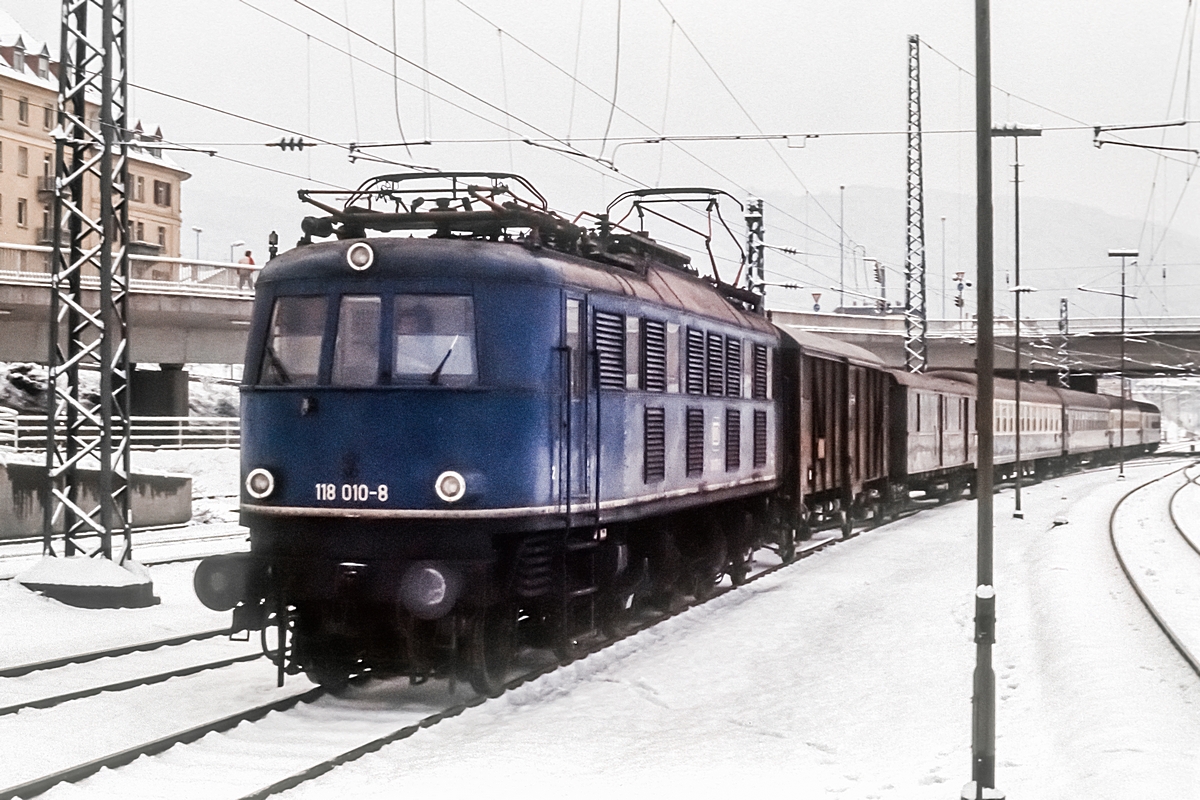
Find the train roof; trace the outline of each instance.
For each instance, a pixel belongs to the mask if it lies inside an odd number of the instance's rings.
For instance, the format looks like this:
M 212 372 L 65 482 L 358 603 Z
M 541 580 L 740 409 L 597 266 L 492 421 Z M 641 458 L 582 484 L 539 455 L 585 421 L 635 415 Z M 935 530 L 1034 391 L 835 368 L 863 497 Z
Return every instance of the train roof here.
M 368 283 L 385 277 L 421 280 L 485 280 L 572 287 L 637 299 L 774 336 L 777 330 L 765 317 L 742 308 L 728 299 L 713 283 L 682 270 L 646 258 L 637 269 L 605 263 L 522 243 L 471 239 L 379 236 L 364 239 L 342 240 L 300 246 L 269 261 L 260 274 L 259 285 L 266 287 L 285 282 L 338 279 Z M 371 266 L 361 272 L 351 269 L 346 257 L 350 248 L 361 241 L 371 246 L 374 256 Z
M 883 368 L 884 362 L 877 355 L 861 347 L 790 325 L 777 325 L 779 330 L 792 339 L 805 352 L 846 359 L 857 364 Z
M 1022 381 L 1021 386 L 1022 402 L 1043 402 L 1062 403 L 1062 398 L 1054 388 L 1041 383 L 1029 383 Z M 939 370 L 927 374 L 936 377 L 941 377 L 951 380 L 969 384 L 977 390 L 978 384 L 978 377 L 975 373 L 944 370 Z M 995 398 L 1003 400 L 1016 400 L 1016 381 L 999 378 L 995 378 L 994 386 Z
M 890 369 L 889 371 L 898 384 L 935 392 L 974 395 L 974 389 L 972 384 L 952 378 L 939 372 L 935 373 L 911 373 L 903 369 Z

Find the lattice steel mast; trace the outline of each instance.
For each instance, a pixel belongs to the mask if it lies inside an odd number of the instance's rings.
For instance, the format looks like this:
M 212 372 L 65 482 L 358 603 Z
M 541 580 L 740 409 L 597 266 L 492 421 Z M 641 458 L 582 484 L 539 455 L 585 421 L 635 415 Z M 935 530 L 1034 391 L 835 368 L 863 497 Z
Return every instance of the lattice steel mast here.
M 907 250 L 905 267 L 905 364 L 909 372 L 923 372 L 927 365 L 926 274 L 920 89 L 919 40 L 918 35 L 909 35 L 908 82 L 907 173 Z
M 1057 383 L 1062 388 L 1069 388 L 1070 367 L 1068 353 L 1069 320 L 1068 311 L 1068 301 L 1065 297 L 1060 299 L 1058 328 L 1060 336 L 1057 354 Z
M 763 208 L 763 200 L 756 198 L 751 198 L 748 203 L 745 218 L 747 233 L 747 259 L 746 288 L 761 297 L 760 308 L 765 307 L 765 282 Z
M 128 492 L 130 437 L 127 302 L 129 288 L 127 181 L 127 21 L 125 0 L 63 0 L 56 141 L 56 171 L 53 225 L 54 247 L 51 270 L 47 455 L 49 488 L 44 519 L 44 552 L 54 556 L 53 538 L 61 530 L 64 556 L 78 552 L 113 559 L 113 534 L 122 539 L 116 560 L 122 564 L 130 555 L 130 500 Z M 93 367 L 99 371 L 99 401 L 90 407 L 81 388 L 80 370 Z M 84 499 L 82 469 L 98 470 L 95 499 Z M 91 192 L 98 194 L 98 215 L 93 214 Z

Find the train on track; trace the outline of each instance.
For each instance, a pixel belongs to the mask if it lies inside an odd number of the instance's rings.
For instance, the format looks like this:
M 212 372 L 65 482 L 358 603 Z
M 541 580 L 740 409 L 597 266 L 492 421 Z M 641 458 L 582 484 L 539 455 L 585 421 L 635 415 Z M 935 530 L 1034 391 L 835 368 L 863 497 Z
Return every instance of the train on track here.
M 242 521 L 250 530 L 251 552 L 208 558 L 195 572 L 197 594 L 209 608 L 232 611 L 235 630 L 275 631 L 279 675 L 303 671 L 322 684 L 338 684 L 361 672 L 464 679 L 484 693 L 500 690 L 518 645 L 568 649 L 638 609 L 708 595 L 721 580 L 744 581 L 750 552 L 765 545 L 787 561 L 813 529 L 884 521 L 918 492 L 948 500 L 974 488 L 975 376 L 958 373 L 906 374 L 854 345 L 773 325 L 758 294 L 698 274 L 688 256 L 622 224 L 636 209 L 640 220 L 661 201 L 698 199 L 711 217 L 720 193 L 702 189 L 628 192 L 586 224 L 557 216 L 524 178 L 499 172 L 385 175 L 365 183 L 339 208 L 317 191 L 300 194 L 325 214 L 304 219 L 301 244 L 267 263 L 258 282 L 242 390 Z M 994 424 L 997 473 L 1012 474 L 1016 427 L 1022 428 L 1023 470 L 1034 477 L 1118 455 L 1122 416 L 1126 456 L 1155 449 L 1159 441 L 1159 410 L 1145 403 L 1026 384 L 1018 414 L 1011 382 L 997 381 Z

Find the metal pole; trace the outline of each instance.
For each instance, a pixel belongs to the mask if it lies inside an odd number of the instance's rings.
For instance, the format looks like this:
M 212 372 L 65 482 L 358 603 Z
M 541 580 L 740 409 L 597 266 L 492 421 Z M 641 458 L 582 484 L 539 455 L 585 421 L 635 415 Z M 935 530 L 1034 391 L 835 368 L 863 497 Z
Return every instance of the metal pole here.
M 972 776 L 976 800 L 983 800 L 984 787 L 993 788 L 995 784 L 995 677 L 992 665 L 992 646 L 995 640 L 995 591 L 993 585 L 993 426 L 994 422 L 993 217 L 992 196 L 990 20 L 989 0 L 975 0 L 977 208 L 977 301 L 978 305 L 977 364 L 978 393 L 976 419 L 978 446 L 976 486 L 977 506 L 977 585 L 975 593 L 975 625 L 976 665 L 973 678 L 972 749 Z
M 845 271 L 844 256 L 845 235 L 844 228 L 844 194 L 845 186 L 840 184 L 839 219 L 840 242 L 839 245 L 839 261 L 840 265 L 839 280 L 839 307 L 844 309 L 845 282 L 844 275 Z
M 1019 138 L 1014 135 L 1014 263 L 1015 299 L 1014 342 L 1015 398 L 1017 419 L 1015 441 L 1015 502 L 1013 516 L 1018 519 L 1023 518 L 1021 502 L 1022 470 L 1021 449 L 1021 437 L 1023 422 L 1021 403 L 1021 342 L 1020 337 L 1021 301 L 1019 211 Z
M 941 314 L 943 321 L 947 318 L 946 302 L 947 296 L 946 248 L 946 215 L 941 216 L 941 273 L 942 295 Z
M 1121 261 L 1121 321 L 1120 344 L 1120 433 L 1119 456 L 1119 480 L 1124 480 L 1125 414 L 1125 388 L 1126 352 L 1125 329 L 1126 287 L 1126 277 L 1125 273 L 1126 259 L 1123 255 Z

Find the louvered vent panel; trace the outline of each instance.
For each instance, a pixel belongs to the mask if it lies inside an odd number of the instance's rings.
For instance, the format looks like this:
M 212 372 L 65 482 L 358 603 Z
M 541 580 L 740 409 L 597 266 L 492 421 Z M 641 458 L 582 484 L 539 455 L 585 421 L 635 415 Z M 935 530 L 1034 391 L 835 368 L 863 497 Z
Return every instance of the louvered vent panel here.
M 594 340 L 599 366 L 599 384 L 602 389 L 621 390 L 625 388 L 625 354 L 624 321 L 621 315 L 596 310 L 594 318 Z
M 741 397 L 742 393 L 742 344 L 741 340 L 730 337 L 726 340 L 726 349 L 725 365 L 726 381 L 725 394 L 729 397 Z
M 755 344 L 753 351 L 753 399 L 767 399 L 767 348 L 763 345 Z
M 665 476 L 665 418 L 664 409 L 660 407 L 647 407 L 644 411 L 644 482 L 649 483 L 663 480 Z
M 686 475 L 691 476 L 702 474 L 704 462 L 704 414 L 703 409 L 695 408 L 688 408 L 686 414 Z
M 643 320 L 643 345 L 644 349 L 643 364 L 643 388 L 648 391 L 662 392 L 666 390 L 666 377 L 667 363 L 665 322 L 650 320 Z
M 740 467 L 741 434 L 740 419 L 740 411 L 735 409 L 726 409 L 725 434 L 726 450 L 725 455 L 726 471 L 737 471 Z
M 686 391 L 690 394 L 704 394 L 704 370 L 705 356 L 704 352 L 705 342 L 704 331 L 688 327 L 686 345 Z
M 724 363 L 724 338 L 721 334 L 709 333 L 707 337 L 707 360 L 706 383 L 706 394 L 714 396 L 723 396 L 725 386 Z
M 754 411 L 754 440 L 753 444 L 754 450 L 753 456 L 755 468 L 766 466 L 768 441 L 767 430 L 767 413 L 763 411 Z

